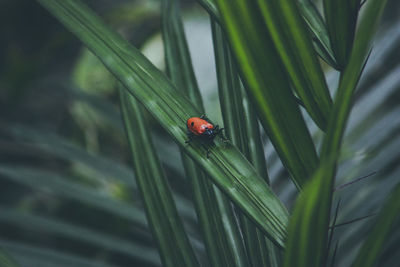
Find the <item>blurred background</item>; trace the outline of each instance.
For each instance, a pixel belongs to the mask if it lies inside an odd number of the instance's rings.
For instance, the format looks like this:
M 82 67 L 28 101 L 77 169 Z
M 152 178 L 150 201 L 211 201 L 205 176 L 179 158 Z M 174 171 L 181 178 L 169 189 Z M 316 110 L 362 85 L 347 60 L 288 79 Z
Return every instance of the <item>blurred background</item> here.
M 160 260 L 148 229 L 139 194 L 137 190 L 128 146 L 120 113 L 115 81 L 98 60 L 69 32 L 34 0 L 1 0 L 0 5 L 1 40 L 0 45 L 0 249 L 23 266 L 35 267 L 58 266 L 160 266 Z M 346 135 L 337 181 L 338 185 L 359 177 L 373 173 L 371 177 L 336 192 L 334 205 L 341 198 L 338 222 L 344 222 L 377 212 L 392 186 L 399 181 L 400 169 L 400 8 L 400 1 L 389 0 L 368 64 L 359 85 L 356 101 Z M 164 71 L 164 58 L 161 32 L 160 2 L 156 0 L 90 0 L 85 2 L 99 14 L 104 20 L 143 52 L 155 65 Z M 208 115 L 212 120 L 221 124 L 209 15 L 193 0 L 181 1 L 183 19 L 194 67 Z M 149 117 L 152 127 L 152 136 L 175 196 L 177 205 L 197 254 L 207 264 L 188 185 L 181 163 L 178 148 L 158 124 Z M 371 225 L 371 219 L 367 219 L 337 228 L 334 240 L 340 242 L 336 266 L 348 266 Z M 288 207 L 292 206 L 297 193 L 266 137 L 264 136 L 268 166 L 273 188 Z M 400 255 L 400 230 L 391 237 L 379 266 L 397 266 L 396 255 Z M 327 79 L 333 93 L 338 79 L 338 74 L 326 66 Z M 309 120 L 316 142 L 322 138 Z

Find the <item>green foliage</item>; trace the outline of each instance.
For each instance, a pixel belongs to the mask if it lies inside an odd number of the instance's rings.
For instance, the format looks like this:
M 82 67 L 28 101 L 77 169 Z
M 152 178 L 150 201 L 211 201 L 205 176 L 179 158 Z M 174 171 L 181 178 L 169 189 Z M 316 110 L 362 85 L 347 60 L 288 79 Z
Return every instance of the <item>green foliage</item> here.
M 180 93 L 174 87 L 165 76 L 148 61 L 141 53 L 131 46 L 120 36 L 106 27 L 99 18 L 79 1 L 39 1 L 54 14 L 82 40 L 102 61 L 106 66 L 144 106 L 185 151 L 196 162 L 208 173 L 215 183 L 263 229 L 277 245 L 283 246 L 287 213 L 283 205 L 263 180 L 258 176 L 253 167 L 249 164 L 235 147 L 225 142 L 219 142 L 211 148 L 211 159 L 204 159 L 204 148 L 200 145 L 185 146 L 186 130 L 185 124 L 188 117 L 199 114 L 196 108 Z
M 186 176 L 190 179 L 193 193 L 196 210 L 202 229 L 205 244 L 210 261 L 211 266 L 247 266 L 248 264 L 242 240 L 235 216 L 233 212 L 231 203 L 222 192 L 209 181 L 205 173 L 200 171 L 195 163 L 181 150 L 182 158 Z M 171 1 L 163 1 L 162 9 L 163 11 L 163 35 L 168 73 L 171 79 L 183 93 L 187 95 L 197 108 L 205 115 L 200 92 L 194 73 L 180 15 L 180 10 L 177 1 L 173 0 Z
M 28 267 L 66 266 L 89 267 L 150 266 L 344 266 L 396 266 L 399 244 L 399 124 L 398 116 L 400 72 L 398 0 L 381 1 L 279 0 L 251 1 L 202 0 L 185 2 L 180 10 L 179 0 L 144 0 L 110 2 L 98 1 L 27 0 L 0 4 L 0 19 L 6 41 L 0 44 L 5 64 L 0 79 L 0 189 L 0 265 Z M 218 136 L 209 144 L 194 142 L 187 144 L 186 119 L 206 114 L 217 124 L 223 125 L 228 142 Z M 367 179 L 351 180 L 369 173 L 376 173 Z M 335 202 L 341 203 L 334 212 L 331 207 Z M 198 62 L 209 58 L 205 68 Z M 206 29 L 209 37 L 195 27 Z

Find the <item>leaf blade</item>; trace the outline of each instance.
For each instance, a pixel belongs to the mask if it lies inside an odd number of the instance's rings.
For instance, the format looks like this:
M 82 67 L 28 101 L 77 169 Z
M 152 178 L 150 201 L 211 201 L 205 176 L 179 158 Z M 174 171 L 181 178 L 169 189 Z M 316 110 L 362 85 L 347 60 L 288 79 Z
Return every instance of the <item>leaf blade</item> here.
M 261 176 L 268 182 L 268 175 L 266 169 L 266 161 L 262 149 L 257 120 L 255 113 L 251 106 L 246 104 L 248 100 L 244 90 L 240 82 L 238 73 L 231 54 L 230 48 L 226 40 L 222 29 L 216 22 L 212 21 L 212 31 L 218 83 L 219 95 L 222 113 L 224 121 L 224 128 L 227 135 L 232 141 L 253 164 Z M 257 229 L 255 225 L 239 212 L 239 216 L 243 237 L 245 243 L 247 254 L 253 266 L 273 266 L 277 251 L 275 251 L 273 244 Z
M 336 69 L 338 68 L 332 49 L 330 43 L 328 32 L 326 26 L 322 17 L 312 1 L 310 0 L 299 0 L 298 2 L 301 13 L 313 37 L 314 43 L 314 47 L 322 59 L 330 65 Z
M 355 90 L 364 66 L 369 55 L 371 42 L 384 8 L 386 4 L 386 0 L 380 1 L 372 0 L 367 2 L 365 13 L 360 23 L 360 28 L 355 38 L 354 45 L 349 61 L 341 76 L 337 92 L 335 97 L 333 109 L 329 124 L 327 133 L 324 138 L 321 153 L 321 158 L 324 159 L 332 157 L 337 158 L 339 153 L 342 138 L 347 122 L 352 106 L 352 102 Z
M 327 27 L 333 51 L 340 69 L 344 69 L 349 59 L 353 43 L 361 0 L 324 0 L 324 12 L 327 24 Z
M 195 255 L 184 229 L 176 208 L 169 185 L 160 164 L 150 137 L 148 135 L 149 130 L 145 122 L 141 106 L 136 101 L 127 91 L 120 87 L 121 108 L 126 128 L 127 135 L 133 157 L 133 163 L 139 188 L 145 207 L 147 218 L 152 229 L 153 235 L 157 241 L 161 257 L 165 266 L 199 266 Z M 174 246 L 170 245 L 173 242 Z
M 326 130 L 329 117 L 332 106 L 332 102 L 322 69 L 312 46 L 311 37 L 303 21 L 295 1 L 287 0 L 276 1 L 272 0 L 262 1 L 264 0 L 258 0 L 258 6 L 262 14 L 266 26 L 295 90 L 310 115 L 316 123 L 322 130 Z
M 329 227 L 329 223 L 332 195 L 332 188 L 334 180 L 335 168 L 334 162 L 331 161 L 330 163 L 322 164 L 314 175 L 312 180 L 307 185 L 301 193 L 296 202 L 291 219 L 289 224 L 287 245 L 284 256 L 284 267 L 296 266 L 301 267 L 314 267 L 323 266 L 325 253 L 327 248 L 327 236 Z
M 266 30 L 262 22 L 261 14 L 249 2 L 242 0 L 233 5 L 226 0 L 217 1 L 234 52 L 238 61 L 248 94 L 256 108 L 261 122 L 283 163 L 290 173 L 291 177 L 298 188 L 302 187 L 309 178 L 317 166 L 319 160 L 309 133 L 301 114 L 282 65 L 270 38 L 265 34 Z M 296 129 L 296 131 L 289 130 Z

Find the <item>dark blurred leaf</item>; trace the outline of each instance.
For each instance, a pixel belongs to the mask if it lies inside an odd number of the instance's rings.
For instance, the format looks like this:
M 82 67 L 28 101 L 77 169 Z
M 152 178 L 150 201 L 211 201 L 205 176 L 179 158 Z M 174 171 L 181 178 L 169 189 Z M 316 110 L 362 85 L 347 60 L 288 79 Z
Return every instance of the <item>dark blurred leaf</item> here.
M 112 198 L 100 192 L 95 188 L 91 188 L 87 186 L 80 185 L 78 182 L 74 182 L 67 178 L 51 172 L 42 170 L 35 168 L 28 168 L 23 165 L 8 165 L 0 164 L 0 174 L 4 177 L 25 185 L 30 186 L 38 190 L 46 191 L 50 190 L 58 196 L 64 196 L 70 199 L 76 200 L 83 204 L 87 204 L 106 211 L 112 214 L 128 219 L 133 222 L 139 227 L 143 229 L 147 229 L 147 224 L 144 212 L 133 206 Z
M 343 70 L 346 66 L 349 60 L 354 38 L 360 4 L 361 0 L 324 0 L 324 13 L 332 47 L 337 62 L 340 69 Z
M 357 267 L 372 267 L 377 265 L 378 258 L 380 255 L 388 239 L 393 232 L 393 228 L 395 221 L 399 218 L 400 212 L 400 184 L 397 184 L 386 201 L 375 223 L 375 225 L 369 233 L 364 243 L 359 252 L 357 257 L 352 266 Z
M 20 265 L 16 265 L 14 266 L 27 267 L 72 267 L 70 266 L 79 267 L 117 267 L 116 265 L 106 264 L 92 258 L 83 258 L 73 254 L 65 253 L 49 248 L 38 247 L 37 245 L 7 241 L 0 239 L 0 246 L 6 248 L 15 258 Z M 155 266 L 154 264 L 149 266 Z M 2 267 L 5 265 L 0 265 Z
M 4 249 L 1 249 L 0 252 L 0 266 L 5 267 L 18 267 L 19 265 L 15 262 L 11 256 L 6 253 Z M 3 247 L 5 246 L 1 246 L 1 243 L 0 242 L 0 246 Z
M 95 246 L 121 253 L 150 264 L 159 265 L 159 257 L 155 250 L 144 245 L 139 245 L 128 240 L 112 236 L 108 234 L 100 233 L 94 230 L 85 228 L 55 219 L 49 218 L 28 213 L 29 212 L 19 212 L 6 207 L 0 206 L 0 221 L 10 223 L 18 226 L 24 229 L 41 233 L 48 235 L 52 235 L 67 238 L 76 242 L 82 242 L 92 246 Z
M 117 161 L 103 156 L 88 152 L 84 149 L 66 138 L 56 134 L 48 132 L 40 131 L 31 127 L 28 127 L 20 125 L 6 124 L 5 128 L 19 141 L 29 142 L 34 147 L 38 148 L 43 152 L 52 156 L 66 160 L 71 163 L 79 165 L 83 165 L 95 173 L 98 178 L 109 180 L 119 180 L 125 184 L 133 188 L 136 188 L 135 177 L 131 169 Z

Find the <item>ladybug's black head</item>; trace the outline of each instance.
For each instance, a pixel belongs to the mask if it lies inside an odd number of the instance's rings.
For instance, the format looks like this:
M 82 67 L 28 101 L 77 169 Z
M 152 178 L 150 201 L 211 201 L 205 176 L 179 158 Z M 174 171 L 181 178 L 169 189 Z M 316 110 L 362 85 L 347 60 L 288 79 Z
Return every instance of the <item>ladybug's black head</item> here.
M 206 131 L 201 135 L 205 137 L 206 137 L 206 138 L 211 140 L 215 137 L 216 133 L 214 130 L 215 129 L 206 129 Z

